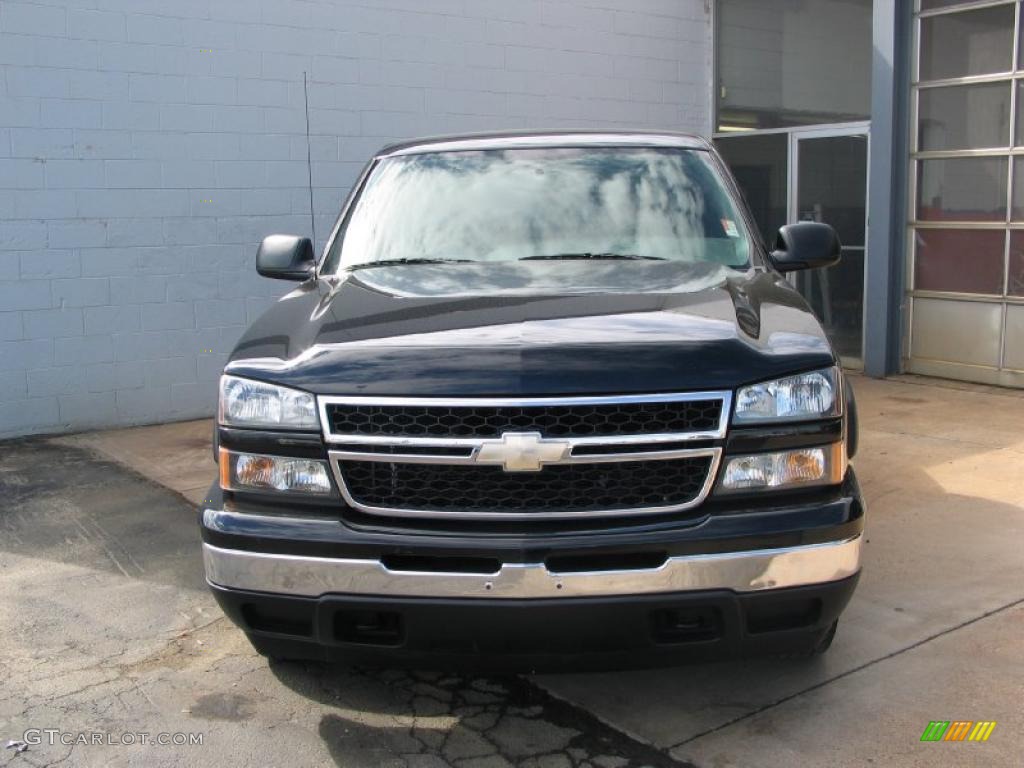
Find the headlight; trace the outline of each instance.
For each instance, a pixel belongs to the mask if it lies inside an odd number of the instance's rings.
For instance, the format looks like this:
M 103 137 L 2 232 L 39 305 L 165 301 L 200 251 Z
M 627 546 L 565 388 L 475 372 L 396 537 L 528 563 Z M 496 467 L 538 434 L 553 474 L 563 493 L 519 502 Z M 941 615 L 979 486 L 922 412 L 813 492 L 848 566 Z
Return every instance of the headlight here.
M 228 426 L 298 429 L 318 429 L 319 425 L 315 398 L 312 394 L 263 382 L 224 375 L 220 381 L 219 419 L 221 424 Z
M 733 424 L 751 424 L 781 421 L 792 421 L 841 416 L 841 399 L 839 389 L 839 373 L 836 367 L 787 377 L 740 388 L 737 394 Z
M 331 488 L 326 463 L 318 460 L 292 457 L 271 456 L 259 454 L 237 453 L 221 448 L 219 454 L 220 486 L 226 490 L 254 490 L 299 492 L 317 494 L 330 494 Z
M 842 442 L 826 446 L 794 449 L 788 451 L 754 454 L 729 458 L 721 476 L 719 491 L 767 490 L 808 485 L 820 485 L 837 484 L 842 481 L 846 468 L 846 461 Z

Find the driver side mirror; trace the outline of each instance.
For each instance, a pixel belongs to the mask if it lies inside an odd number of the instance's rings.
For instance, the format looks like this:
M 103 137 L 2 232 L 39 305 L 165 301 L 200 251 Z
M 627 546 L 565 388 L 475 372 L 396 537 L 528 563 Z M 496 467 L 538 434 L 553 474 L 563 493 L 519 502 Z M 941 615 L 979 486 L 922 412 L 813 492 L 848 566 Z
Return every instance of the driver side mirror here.
M 769 256 L 778 272 L 788 272 L 832 266 L 838 262 L 841 254 L 841 243 L 835 230 L 827 224 L 816 222 L 801 222 L 782 226 L 778 232 L 774 249 Z
M 257 251 L 256 264 L 257 272 L 264 277 L 297 281 L 304 281 L 312 277 L 315 267 L 315 261 L 312 244 L 310 238 L 287 235 L 271 235 L 264 238 Z

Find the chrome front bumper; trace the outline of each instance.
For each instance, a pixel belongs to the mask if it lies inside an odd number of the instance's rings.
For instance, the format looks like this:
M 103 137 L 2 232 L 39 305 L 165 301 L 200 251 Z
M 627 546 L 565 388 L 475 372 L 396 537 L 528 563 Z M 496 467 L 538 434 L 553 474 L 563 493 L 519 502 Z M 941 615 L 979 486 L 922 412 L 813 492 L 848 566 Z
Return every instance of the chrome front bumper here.
M 745 593 L 838 581 L 853 575 L 859 570 L 862 540 L 860 534 L 841 541 L 783 548 L 671 557 L 657 568 L 587 572 L 553 573 L 542 563 L 506 563 L 495 573 L 391 571 L 376 559 L 340 559 L 266 553 L 220 548 L 204 542 L 203 549 L 206 577 L 211 585 L 232 589 L 310 597 L 332 594 L 425 598 L 540 598 L 609 596 L 721 589 Z

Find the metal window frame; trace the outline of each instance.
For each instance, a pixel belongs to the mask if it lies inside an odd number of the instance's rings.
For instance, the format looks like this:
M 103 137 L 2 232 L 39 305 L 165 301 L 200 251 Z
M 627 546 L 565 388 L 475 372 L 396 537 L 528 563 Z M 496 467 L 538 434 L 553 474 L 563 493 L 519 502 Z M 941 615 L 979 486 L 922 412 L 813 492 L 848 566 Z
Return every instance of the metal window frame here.
M 1009 294 L 1011 240 L 1013 231 L 1024 230 L 1024 220 L 1013 220 L 1014 175 L 1017 164 L 1024 161 L 1024 144 L 1016 145 L 1021 106 L 1019 92 L 1024 86 L 1024 68 L 1020 61 L 1022 43 L 1021 38 L 1022 0 L 980 0 L 949 7 L 922 11 L 920 0 L 915 0 L 911 42 L 910 129 L 907 171 L 907 209 L 904 282 L 907 305 L 903 358 L 906 370 L 934 375 L 937 363 L 953 375 L 962 370 L 966 378 L 978 379 L 978 371 L 990 372 L 984 378 L 992 382 L 1019 386 L 1020 369 L 1006 367 L 1007 345 L 1006 331 L 1009 306 L 1024 305 L 1024 297 Z M 1010 68 L 999 72 L 922 81 L 920 76 L 922 20 L 1012 4 L 1014 12 Z M 921 150 L 919 146 L 920 93 L 933 88 L 976 85 L 988 83 L 1005 83 L 1010 89 L 1010 109 L 1007 144 L 993 147 L 943 150 Z M 1003 221 L 920 221 L 917 217 L 919 163 L 934 159 L 978 158 L 982 157 L 1007 158 L 1007 172 L 1005 198 L 1005 215 Z M 999 295 L 921 289 L 916 286 L 917 231 L 927 229 L 1004 231 L 1002 291 Z M 981 303 L 1000 306 L 1000 333 L 998 358 L 994 367 L 913 356 L 915 303 L 918 298 Z
M 866 301 L 869 265 L 868 244 L 870 238 L 868 192 L 870 188 L 870 164 L 871 140 L 870 121 L 860 121 L 816 128 L 794 130 L 789 133 L 789 198 L 787 202 L 789 223 L 797 223 L 799 213 L 799 194 L 800 142 L 809 140 L 842 137 L 863 136 L 867 144 L 866 149 L 864 219 L 864 237 L 862 246 L 843 246 L 843 250 L 860 250 L 863 254 L 861 337 L 859 355 L 855 357 L 841 356 L 841 362 L 844 368 L 862 370 L 864 366 L 866 337 L 865 330 L 868 305 Z M 796 274 L 788 276 L 795 285 Z
M 981 9 L 1003 5 L 1007 5 L 1017 0 L 966 0 L 958 5 L 927 10 L 921 10 L 920 5 L 920 0 L 915 0 L 914 10 L 916 15 L 923 18 L 944 15 L 949 15 L 962 12 Z

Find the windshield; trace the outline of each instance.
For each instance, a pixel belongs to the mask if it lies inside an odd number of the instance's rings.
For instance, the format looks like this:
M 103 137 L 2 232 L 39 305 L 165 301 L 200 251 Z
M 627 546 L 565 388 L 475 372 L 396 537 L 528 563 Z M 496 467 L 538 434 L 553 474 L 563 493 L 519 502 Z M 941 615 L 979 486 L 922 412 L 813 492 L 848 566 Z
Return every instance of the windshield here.
M 323 271 L 327 273 L 387 262 L 391 265 L 455 261 L 505 262 L 529 259 L 655 259 L 686 263 L 709 262 L 735 267 L 748 266 L 750 246 L 745 227 L 706 151 L 694 150 L 610 147 L 606 148 L 542 148 L 424 153 L 385 158 L 375 167 L 331 247 Z

